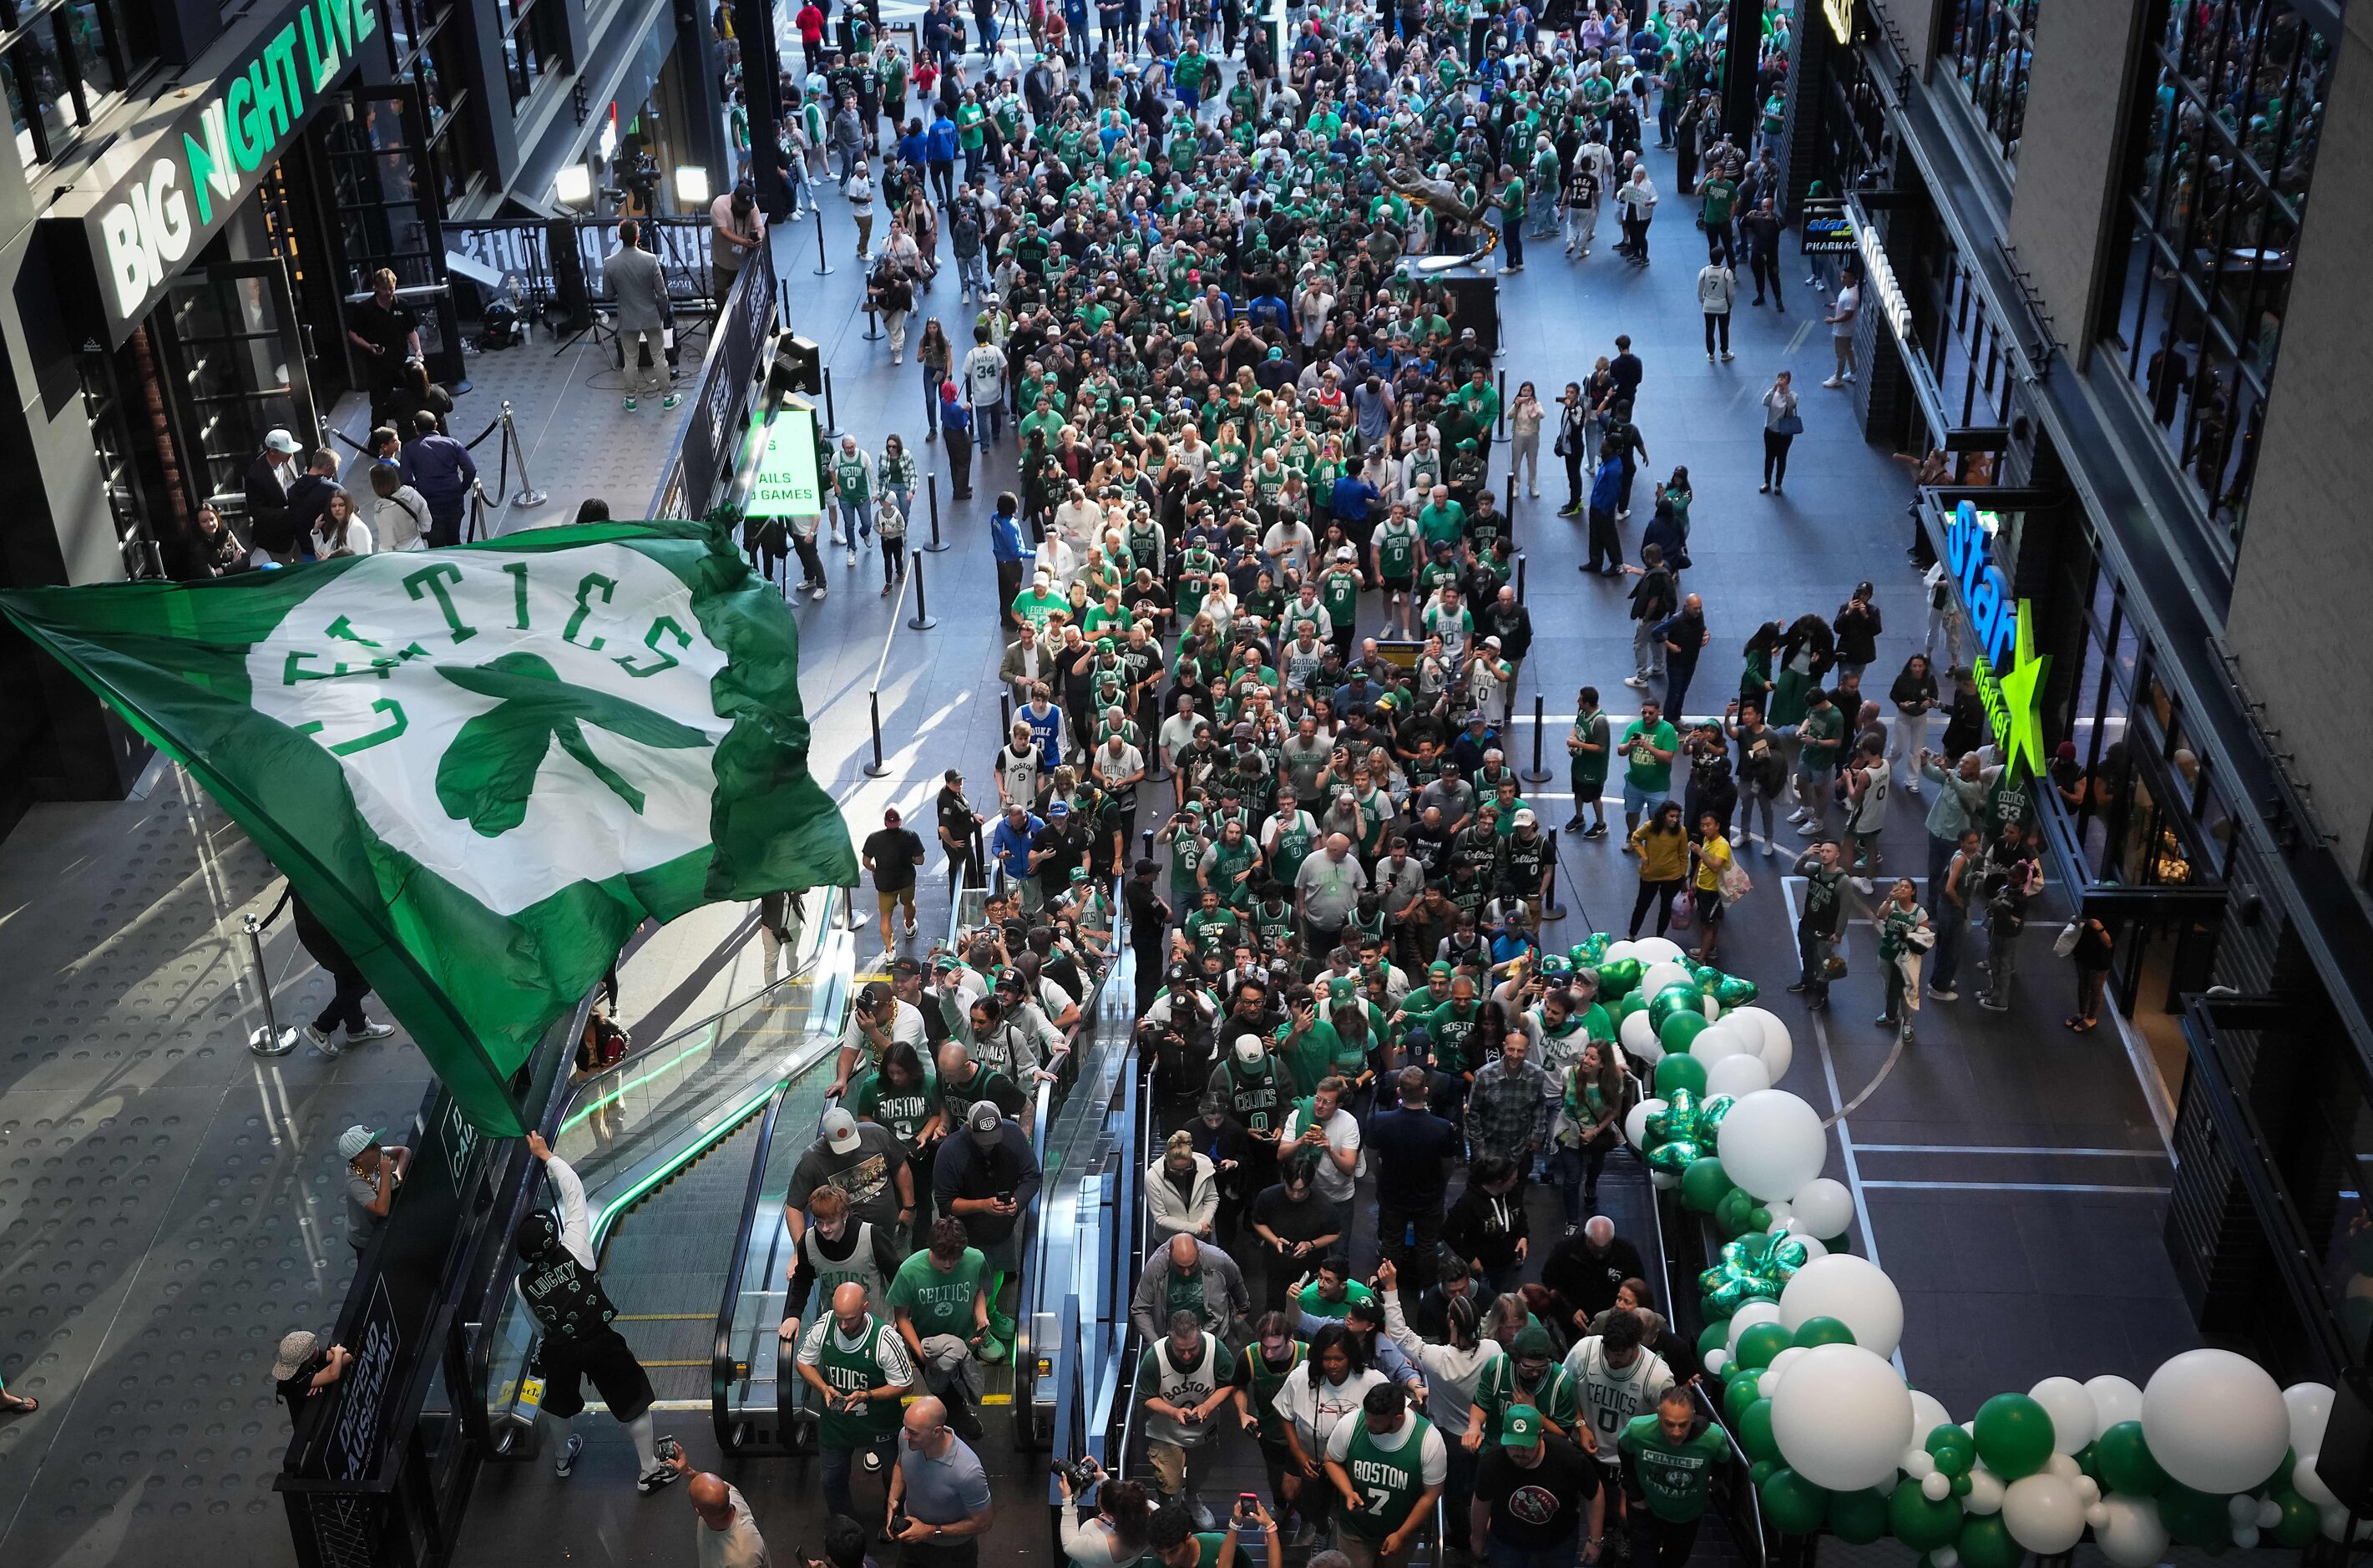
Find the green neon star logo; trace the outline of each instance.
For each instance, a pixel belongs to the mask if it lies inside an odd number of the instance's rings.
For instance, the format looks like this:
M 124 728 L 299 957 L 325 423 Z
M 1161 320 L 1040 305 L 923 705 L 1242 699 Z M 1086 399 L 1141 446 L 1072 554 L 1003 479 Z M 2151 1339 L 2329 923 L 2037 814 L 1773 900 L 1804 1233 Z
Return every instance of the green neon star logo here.
M 2049 666 L 2049 658 L 2036 655 L 2033 647 L 2030 601 L 2021 600 L 2017 606 L 2012 670 L 1997 678 L 2003 707 L 2003 720 L 1999 738 L 2005 768 L 2015 777 L 2020 756 L 2025 755 L 2029 772 L 2040 776 L 2045 769 L 2040 718 L 2040 686 Z

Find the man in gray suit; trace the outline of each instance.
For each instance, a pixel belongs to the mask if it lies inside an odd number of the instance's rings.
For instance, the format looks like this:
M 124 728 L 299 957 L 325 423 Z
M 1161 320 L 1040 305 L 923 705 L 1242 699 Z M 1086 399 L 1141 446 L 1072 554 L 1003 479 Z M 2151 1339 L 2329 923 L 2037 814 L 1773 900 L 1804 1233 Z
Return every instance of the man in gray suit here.
M 664 277 L 658 259 L 638 246 L 639 226 L 634 219 L 625 219 L 618 224 L 619 247 L 606 258 L 605 268 L 614 299 L 619 339 L 626 380 L 624 404 L 626 412 L 637 412 L 638 397 L 669 388 L 664 333 L 671 312 Z M 667 389 L 661 407 L 674 408 L 678 397 Z

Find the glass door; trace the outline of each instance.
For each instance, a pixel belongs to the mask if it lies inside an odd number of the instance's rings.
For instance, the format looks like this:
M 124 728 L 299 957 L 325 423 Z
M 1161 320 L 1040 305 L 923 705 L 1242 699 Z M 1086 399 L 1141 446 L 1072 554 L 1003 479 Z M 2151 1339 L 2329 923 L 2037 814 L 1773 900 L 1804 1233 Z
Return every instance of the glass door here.
M 440 204 L 425 167 L 425 137 L 415 95 L 411 88 L 357 89 L 340 95 L 324 110 L 322 139 L 339 253 L 345 264 L 339 288 L 349 302 L 369 290 L 372 275 L 382 267 L 394 273 L 399 291 L 420 317 L 422 352 L 433 380 L 451 384 L 463 374 L 454 310 L 446 283 Z M 357 375 L 352 384 L 363 386 L 368 380 Z
M 172 283 L 154 314 L 161 380 L 168 389 L 179 450 L 195 456 L 186 469 L 192 509 L 209 496 L 241 492 L 246 471 L 269 429 L 286 428 L 308 455 L 321 438 L 305 361 L 304 341 L 284 262 L 272 259 L 193 268 Z

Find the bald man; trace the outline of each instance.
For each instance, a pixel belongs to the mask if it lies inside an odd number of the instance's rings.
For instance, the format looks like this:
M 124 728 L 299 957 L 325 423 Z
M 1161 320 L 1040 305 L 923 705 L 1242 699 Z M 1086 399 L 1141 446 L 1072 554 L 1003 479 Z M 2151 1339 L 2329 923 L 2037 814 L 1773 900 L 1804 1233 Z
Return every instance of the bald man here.
M 689 1478 L 687 1494 L 696 1517 L 696 1562 L 699 1568 L 772 1568 L 767 1549 L 747 1504 L 738 1491 L 715 1473 L 693 1471 L 688 1457 L 679 1449 L 667 1461 L 676 1474 Z
M 903 1550 L 905 1568 L 976 1568 L 980 1536 L 994 1523 L 995 1512 L 988 1480 L 976 1453 L 952 1430 L 943 1401 L 927 1394 L 906 1408 L 903 1418 L 904 1438 L 889 1484 L 886 1527 Z
M 819 1315 L 801 1340 L 796 1359 L 800 1375 L 812 1387 L 811 1408 L 821 1402 L 818 1435 L 826 1504 L 836 1515 L 858 1515 L 850 1488 L 850 1471 L 859 1454 L 871 1454 L 869 1469 L 889 1463 L 898 1428 L 902 1398 L 917 1382 L 906 1348 L 894 1325 L 873 1314 L 866 1286 L 850 1281 L 834 1290 L 829 1314 Z
M 1182 1234 L 1149 1258 L 1137 1281 L 1131 1303 L 1131 1320 L 1147 1344 L 1164 1334 L 1173 1312 L 1183 1308 L 1195 1311 L 1206 1330 L 1225 1340 L 1238 1321 L 1250 1312 L 1249 1297 L 1239 1267 L 1222 1248 Z

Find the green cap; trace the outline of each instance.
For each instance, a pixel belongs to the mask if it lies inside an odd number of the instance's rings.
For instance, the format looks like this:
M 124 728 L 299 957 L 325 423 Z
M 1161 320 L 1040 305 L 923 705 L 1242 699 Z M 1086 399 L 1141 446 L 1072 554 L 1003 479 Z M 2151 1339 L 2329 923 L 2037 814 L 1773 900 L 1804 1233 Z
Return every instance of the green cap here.
M 1448 960 L 1437 959 L 1429 965 L 1429 973 L 1447 976 L 1454 973 L 1454 967 Z
M 1509 1407 L 1502 1415 L 1500 1431 L 1500 1440 L 1504 1445 L 1530 1447 L 1539 1441 L 1541 1427 L 1541 1414 L 1534 1406 L 1516 1404 Z
M 1518 1359 L 1545 1359 L 1554 1356 L 1554 1347 L 1545 1328 L 1536 1325 L 1529 1325 L 1516 1334 L 1514 1345 L 1514 1354 Z

